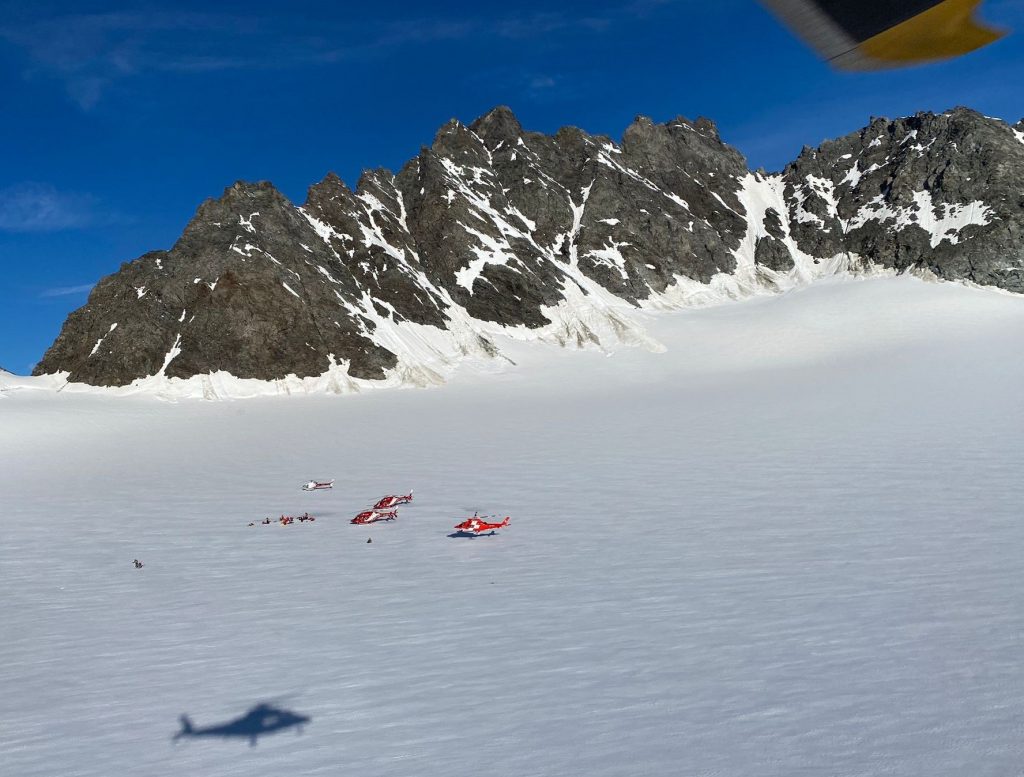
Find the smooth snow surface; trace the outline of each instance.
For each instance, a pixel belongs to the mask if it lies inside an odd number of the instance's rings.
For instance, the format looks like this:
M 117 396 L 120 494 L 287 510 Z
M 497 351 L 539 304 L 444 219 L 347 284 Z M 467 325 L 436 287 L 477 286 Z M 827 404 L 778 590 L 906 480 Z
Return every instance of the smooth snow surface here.
M 0 567 L 5 590 L 0 602 L 0 774 L 11 777 L 358 775 L 362 777 L 754 776 L 1009 775 L 1024 763 L 1024 598 L 1023 363 L 1024 300 L 1010 295 L 904 278 L 825 282 L 802 291 L 656 317 L 649 329 L 666 350 L 568 351 L 545 344 L 501 343 L 519 365 L 498 374 L 461 373 L 439 390 L 202 402 L 30 390 L 0 392 Z M 227 723 L 264 701 L 313 719 L 303 730 L 269 734 L 253 748 L 243 739 L 171 740 L 183 712 L 199 727 Z M 389 525 L 351 527 L 347 520 L 385 494 L 411 489 L 417 498 Z M 477 509 L 513 518 L 499 537 L 448 539 L 453 525 Z M 312 524 L 247 527 L 247 522 L 308 510 L 319 518 Z M 311 477 L 337 478 L 333 491 L 303 493 L 299 486 Z

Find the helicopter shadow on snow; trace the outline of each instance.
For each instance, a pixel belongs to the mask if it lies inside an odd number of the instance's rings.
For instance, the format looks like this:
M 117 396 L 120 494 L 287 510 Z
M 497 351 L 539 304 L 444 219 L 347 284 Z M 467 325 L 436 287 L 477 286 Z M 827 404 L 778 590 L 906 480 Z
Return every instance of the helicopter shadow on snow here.
M 175 743 L 182 739 L 216 738 L 231 739 L 247 739 L 251 747 L 257 744 L 259 737 L 289 729 L 295 729 L 297 733 L 302 733 L 304 726 L 312 721 L 311 717 L 285 709 L 273 703 L 260 702 L 238 717 L 228 721 L 208 726 L 196 726 L 187 715 L 181 715 L 179 719 L 181 728 L 171 739 Z
M 460 538 L 475 539 L 486 537 L 492 537 L 497 535 L 497 531 L 493 531 L 479 534 L 466 531 L 458 531 L 448 534 L 446 537 L 460 539 Z

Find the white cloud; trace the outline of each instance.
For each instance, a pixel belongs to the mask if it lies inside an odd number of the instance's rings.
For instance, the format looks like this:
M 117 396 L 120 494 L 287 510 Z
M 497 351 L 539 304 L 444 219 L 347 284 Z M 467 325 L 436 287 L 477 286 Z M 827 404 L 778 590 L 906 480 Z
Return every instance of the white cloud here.
M 45 290 L 39 294 L 40 297 L 52 297 L 69 296 L 87 293 L 93 289 L 95 284 L 92 283 L 66 287 L 57 287 Z
M 199 74 L 228 70 L 262 70 L 316 66 L 370 57 L 391 56 L 397 49 L 462 40 L 533 40 L 573 34 L 592 35 L 606 34 L 622 22 L 644 16 L 671 0 L 627 0 L 586 16 L 557 10 L 531 13 L 489 13 L 445 18 L 443 14 L 401 19 L 382 13 L 379 18 L 356 22 L 327 18 L 311 22 L 292 15 L 271 12 L 243 14 L 167 10 L 42 14 L 29 7 L 17 16 L 0 21 L 0 38 L 20 51 L 26 60 L 25 78 L 58 78 L 70 98 L 85 111 L 96 106 L 108 89 L 123 81 L 153 73 Z
M 29 182 L 19 184 L 0 190 L 0 231 L 13 232 L 47 232 L 81 228 L 97 222 L 97 212 L 95 199 L 91 195 L 62 192 L 47 184 Z

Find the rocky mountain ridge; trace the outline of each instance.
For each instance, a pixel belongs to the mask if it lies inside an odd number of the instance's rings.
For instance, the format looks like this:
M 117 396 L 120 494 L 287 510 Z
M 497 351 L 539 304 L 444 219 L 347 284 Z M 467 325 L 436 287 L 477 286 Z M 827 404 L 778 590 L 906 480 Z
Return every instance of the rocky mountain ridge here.
M 574 345 L 606 345 L 610 339 L 650 344 L 633 311 L 694 304 L 798 285 L 830 273 L 876 268 L 923 272 L 1024 293 L 1024 121 L 1013 127 L 966 109 L 872 122 L 860 131 L 803 151 L 781 174 L 750 173 L 742 154 L 722 141 L 712 121 L 678 118 L 661 125 L 639 116 L 617 142 L 570 127 L 549 135 L 524 131 L 509 108 L 496 108 L 468 126 L 452 119 L 397 175 L 382 169 L 365 172 L 353 191 L 332 173 L 310 189 L 305 204 L 296 207 L 268 183 L 237 183 L 202 204 L 173 248 L 146 254 L 98 282 L 85 306 L 72 313 L 34 374 L 66 373 L 68 381 L 120 387 L 146 378 L 195 379 L 218 373 L 261 381 L 332 376 L 331 381 L 436 382 L 466 355 L 494 356 L 496 337 L 541 338 Z

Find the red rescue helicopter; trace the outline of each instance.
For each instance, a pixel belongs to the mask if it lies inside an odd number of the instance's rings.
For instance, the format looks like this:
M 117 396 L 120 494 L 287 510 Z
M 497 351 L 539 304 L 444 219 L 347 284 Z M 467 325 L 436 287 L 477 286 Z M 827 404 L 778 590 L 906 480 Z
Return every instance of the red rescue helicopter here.
M 475 536 L 490 532 L 491 533 L 498 529 L 503 528 L 509 525 L 510 519 L 507 515 L 502 522 L 490 523 L 485 521 L 475 513 L 474 516 L 462 522 L 454 527 L 459 532 Z
M 321 481 L 312 480 L 302 485 L 302 490 L 306 491 L 310 491 L 332 489 L 334 480 L 321 482 Z
M 385 511 L 381 511 L 374 509 L 361 512 L 354 517 L 350 522 L 352 524 L 369 524 L 381 521 L 388 521 L 397 519 L 397 510 Z
M 411 490 L 408 495 L 389 495 L 382 498 L 373 506 L 374 509 L 381 510 L 392 508 L 404 504 L 411 503 L 414 497 Z

